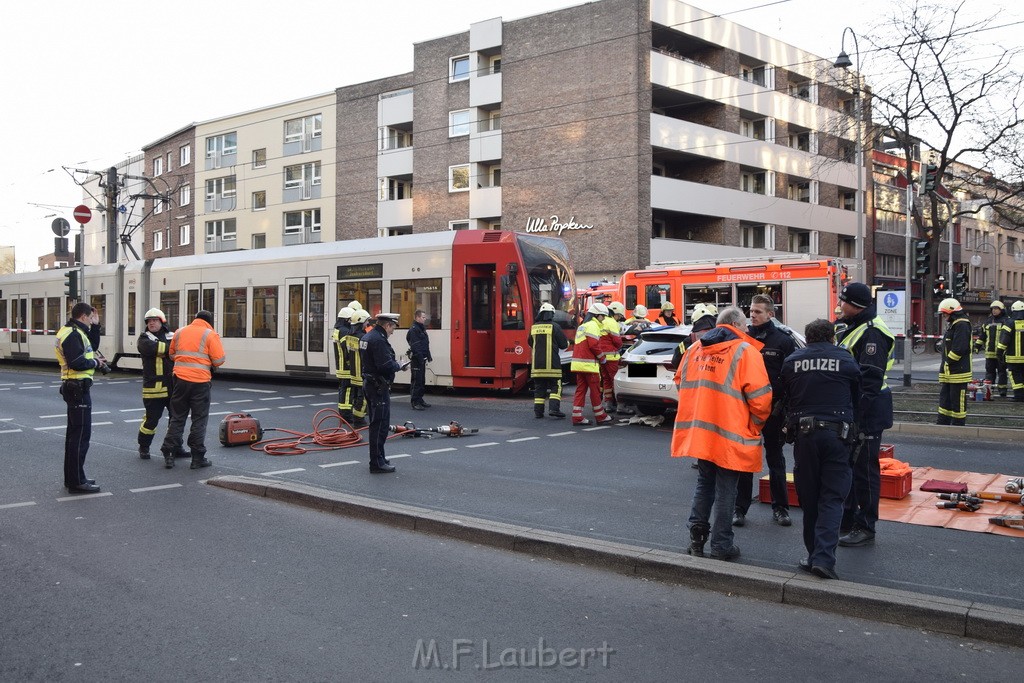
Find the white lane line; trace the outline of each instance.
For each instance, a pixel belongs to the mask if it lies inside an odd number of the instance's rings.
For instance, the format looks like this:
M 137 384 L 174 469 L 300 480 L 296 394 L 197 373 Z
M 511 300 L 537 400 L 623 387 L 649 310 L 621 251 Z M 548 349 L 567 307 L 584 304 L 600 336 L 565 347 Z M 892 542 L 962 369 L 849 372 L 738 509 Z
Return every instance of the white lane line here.
M 570 431 L 566 431 L 564 432 L 555 433 L 547 435 L 550 437 L 557 437 L 571 435 L 575 433 L 576 432 Z
M 266 394 L 271 394 L 278 392 L 275 390 L 263 390 L 251 388 L 239 388 L 237 387 L 229 389 L 230 391 L 241 392 L 259 393 Z
M 10 389 L 10 387 L 0 387 L 0 391 L 9 391 Z
M 53 426 L 43 427 L 34 428 L 35 431 L 41 431 L 61 429 L 65 429 L 67 425 L 57 425 Z
M 392 459 L 403 458 L 411 457 L 411 454 L 397 454 L 395 455 L 389 455 L 385 456 L 388 460 Z
M 104 422 L 93 422 L 92 425 L 93 427 L 98 426 L 111 425 L 114 423 L 110 421 L 106 421 Z
M 331 391 L 333 392 L 322 392 L 318 394 L 322 396 L 327 396 L 336 395 L 336 391 Z
M 264 472 L 260 473 L 261 476 L 270 476 L 284 474 L 292 473 L 301 472 L 305 471 L 305 468 L 294 468 L 290 469 Z
M 507 440 L 507 443 L 515 443 L 527 441 L 536 440 L 541 437 L 535 436 L 529 436 L 531 437 L 526 437 Z
M 599 425 L 601 426 L 597 426 L 585 428 L 580 431 L 588 431 L 586 432 L 593 431 L 602 430 L 610 428 L 610 425 Z
M 41 386 L 22 386 L 17 388 L 20 390 L 39 389 L 40 389 L 44 388 Z
M 234 413 L 236 411 L 220 411 L 216 412 L 211 412 L 208 414 L 212 416 L 217 415 L 226 415 Z
M 113 381 L 104 381 L 103 384 L 106 385 L 124 384 L 130 382 L 127 380 L 115 380 Z
M 55 418 L 66 417 L 66 414 L 63 415 L 59 414 L 56 414 L 52 415 L 46 415 L 38 416 L 38 419 L 51 419 Z
M 27 385 L 32 385 L 41 384 L 44 382 L 40 381 L 31 381 L 27 382 L 23 382 L 22 384 Z
M 22 432 L 22 429 L 10 429 L 8 430 L 0 430 L 0 434 L 13 433 L 17 433 Z
M 57 498 L 57 502 L 64 502 L 78 500 L 92 499 L 102 497 L 108 497 L 114 495 L 110 492 L 100 492 L 98 493 L 73 495 Z
M 15 503 L 0 505 L 0 509 L 9 509 L 21 507 L 32 506 L 36 505 L 36 501 L 29 501 L 27 502 Z
M 242 399 L 227 401 L 223 402 L 226 404 L 247 403 L 250 403 L 253 399 L 248 398 L 246 399 Z
M 12 418 L 0 418 L 0 422 L 4 422 L 11 421 L 14 419 Z
M 274 397 L 268 397 L 258 399 L 261 401 L 271 401 L 284 400 L 284 397 L 278 396 Z
M 122 409 L 119 411 L 123 413 L 126 412 L 144 412 L 146 408 L 133 408 L 131 409 Z
M 277 410 L 291 409 L 302 408 L 306 406 L 301 405 L 288 405 L 286 406 L 278 406 Z
M 182 487 L 182 484 L 178 483 L 173 484 L 163 485 L 156 486 L 146 487 L 141 488 L 129 489 L 130 492 L 135 493 L 163 490 Z
M 467 445 L 466 448 L 477 448 L 491 446 L 500 445 L 499 442 L 485 442 L 487 443 L 482 443 Z
M 346 461 L 341 462 L 322 464 L 318 466 L 321 468 L 328 468 L 349 465 L 355 464 L 359 464 L 360 461 L 356 460 Z
M 321 403 L 311 403 L 310 406 L 330 406 L 335 405 L 337 404 L 336 400 L 331 402 Z
M 136 419 L 132 419 L 124 420 L 125 423 L 140 423 L 145 422 L 145 418 L 134 418 Z
M 444 448 L 428 450 L 420 451 L 421 454 L 430 454 L 454 451 L 457 449 L 453 447 L 447 447 L 449 448 Z
M 93 411 L 92 414 L 95 415 L 104 414 L 108 414 L 111 412 L 109 411 Z
M 304 394 L 302 395 L 293 395 L 288 398 L 295 399 L 311 397 L 315 396 L 315 394 Z
M 253 412 L 269 411 L 273 409 L 270 408 L 253 408 L 246 411 L 250 413 Z
M 0 386 L 15 386 L 15 384 L 13 383 L 0 383 Z

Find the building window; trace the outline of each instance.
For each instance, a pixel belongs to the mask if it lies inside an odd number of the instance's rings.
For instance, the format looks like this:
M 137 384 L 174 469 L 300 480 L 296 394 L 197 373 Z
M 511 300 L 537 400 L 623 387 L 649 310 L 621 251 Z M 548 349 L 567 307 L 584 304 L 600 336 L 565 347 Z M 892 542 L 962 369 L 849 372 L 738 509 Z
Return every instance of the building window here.
M 757 172 L 755 173 L 743 173 L 741 176 L 741 190 L 748 192 L 760 194 L 766 194 L 766 172 Z
M 190 185 L 183 185 L 179 192 L 179 206 L 185 206 L 190 204 L 191 200 L 191 190 Z
M 841 198 L 842 204 L 842 209 L 850 211 L 856 211 L 856 192 L 848 191 L 844 191 Z
M 741 119 L 740 130 L 741 134 L 747 137 L 760 140 L 766 140 L 766 119 L 761 119 L 755 120 Z
M 442 279 L 395 280 L 391 281 L 391 311 L 399 313 L 401 324 L 410 327 L 416 310 L 420 309 L 426 312 L 428 318 L 424 325 L 428 329 L 440 329 L 441 325 L 442 303 Z
M 811 102 L 813 102 L 813 91 L 815 90 L 811 81 L 805 81 L 797 83 L 792 83 L 789 88 L 789 93 L 792 97 Z
M 277 338 L 278 298 L 278 286 L 257 287 L 253 286 L 253 295 L 252 334 L 253 338 Z
M 213 159 L 219 156 L 233 155 L 237 153 L 237 132 L 233 132 L 222 135 L 216 136 L 206 138 L 206 158 Z
M 184 144 L 179 149 L 179 166 L 184 166 L 190 164 L 191 160 L 191 144 Z
M 179 227 L 179 245 L 182 246 L 189 245 L 191 241 L 191 225 L 184 225 Z
M 284 143 L 297 142 L 306 139 L 318 138 L 322 136 L 322 114 L 316 114 L 310 116 L 284 121 Z
M 313 186 L 321 184 L 321 165 L 319 161 L 310 163 L 286 167 L 284 170 L 285 175 L 284 188 L 287 189 L 300 188 L 306 186 Z
M 163 160 L 162 156 L 154 159 L 153 162 L 153 176 L 156 177 L 162 175 L 163 171 Z
M 450 65 L 449 82 L 454 82 L 464 80 L 469 78 L 469 72 L 470 62 L 468 54 L 450 58 Z
M 800 230 L 791 228 L 789 231 L 789 251 L 799 253 L 804 253 L 815 254 L 819 252 L 818 245 L 818 231 L 812 231 Z
M 252 155 L 252 168 L 264 168 L 267 164 L 267 156 L 265 147 L 253 150 Z
M 162 229 L 156 229 L 153 234 L 153 251 L 161 251 L 163 247 L 163 233 Z
M 164 204 L 163 200 L 159 198 L 153 199 L 153 214 L 160 214 L 163 212 Z
M 412 182 L 398 179 L 385 177 L 379 179 L 379 201 L 392 201 L 412 198 Z
M 262 249 L 266 248 L 266 233 L 260 233 L 258 234 L 253 234 L 251 241 L 251 249 Z
M 489 68 L 489 72 L 492 74 L 496 74 L 501 73 L 501 55 L 494 55 L 489 58 L 488 62 Z
M 459 110 L 450 112 L 449 117 L 449 137 L 453 137 L 469 135 L 470 131 L 470 110 Z
M 809 152 L 811 151 L 811 136 L 810 132 L 801 132 L 789 136 L 789 146 L 800 151 Z
M 775 244 L 774 225 L 759 225 L 755 226 L 741 226 L 741 246 L 748 248 L 773 249 Z
M 235 176 L 227 176 L 219 178 L 209 179 L 206 182 L 206 200 L 214 205 L 209 210 L 221 210 L 220 201 L 234 199 L 236 195 L 236 180 Z M 234 208 L 233 206 L 223 207 L 226 209 Z
M 206 222 L 206 242 L 213 242 L 216 240 L 235 240 L 237 235 L 236 232 L 236 219 L 228 219 L 224 220 L 210 221 Z
M 167 152 L 166 157 L 166 169 L 169 174 L 173 169 L 173 157 L 172 152 Z
M 470 180 L 469 176 L 470 168 L 468 164 L 449 166 L 449 192 L 457 192 L 468 191 L 470 188 Z
M 246 334 L 247 308 L 247 292 L 245 287 L 223 288 L 223 329 L 221 333 L 223 337 L 244 338 Z
M 412 132 L 399 129 L 387 126 L 382 126 L 378 128 L 378 147 L 379 151 L 385 151 L 410 147 L 413 145 L 413 136 Z
M 459 230 L 467 230 L 470 228 L 470 224 L 468 220 L 461 221 L 449 221 L 449 229 L 454 231 Z
M 856 239 L 852 237 L 840 236 L 838 243 L 838 256 L 841 258 L 847 258 L 851 259 L 855 258 L 856 250 Z
M 814 199 L 814 190 L 816 190 L 816 183 L 812 181 L 799 181 L 790 183 L 788 187 L 788 197 L 790 200 L 808 203 L 817 203 Z
M 741 79 L 766 88 L 766 69 L 765 65 L 753 66 L 742 65 L 740 71 L 740 77 Z
M 897 278 L 905 278 L 905 257 L 901 256 L 886 254 L 876 254 L 875 259 L 875 268 L 877 276 Z
M 266 209 L 266 191 L 257 191 L 252 193 L 252 200 L 251 205 L 253 211 L 262 211 Z
M 286 235 L 301 234 L 307 230 L 312 233 L 320 232 L 321 228 L 321 212 L 319 208 L 299 211 L 285 212 L 284 217 L 284 232 Z

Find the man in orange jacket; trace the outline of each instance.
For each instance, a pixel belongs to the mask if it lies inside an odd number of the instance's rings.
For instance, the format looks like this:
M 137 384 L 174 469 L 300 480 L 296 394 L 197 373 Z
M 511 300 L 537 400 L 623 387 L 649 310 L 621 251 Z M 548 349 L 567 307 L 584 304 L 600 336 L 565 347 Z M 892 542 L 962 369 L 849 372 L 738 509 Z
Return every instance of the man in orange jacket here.
M 213 464 L 206 457 L 205 439 L 211 398 L 212 369 L 225 363 L 225 355 L 220 337 L 213 328 L 213 315 L 210 311 L 200 310 L 190 325 L 181 328 L 175 332 L 170 345 L 169 354 L 174 363 L 173 373 L 175 378 L 170 401 L 170 421 L 161 450 L 163 454 L 166 468 L 174 468 L 174 454 L 181 450 L 185 419 L 191 414 L 191 424 L 188 441 L 192 457 L 190 468 L 196 469 Z
M 734 542 L 732 519 L 740 472 L 760 472 L 762 465 L 761 431 L 771 411 L 772 389 L 760 351 L 762 344 L 744 332 L 748 322 L 738 307 L 728 307 L 719 314 L 716 326 L 688 348 L 676 372 L 675 381 L 680 393 L 671 447 L 671 456 L 697 458 L 698 478 L 689 520 L 691 555 L 703 557 L 705 544 L 711 538 L 711 558 L 731 561 L 741 554 Z

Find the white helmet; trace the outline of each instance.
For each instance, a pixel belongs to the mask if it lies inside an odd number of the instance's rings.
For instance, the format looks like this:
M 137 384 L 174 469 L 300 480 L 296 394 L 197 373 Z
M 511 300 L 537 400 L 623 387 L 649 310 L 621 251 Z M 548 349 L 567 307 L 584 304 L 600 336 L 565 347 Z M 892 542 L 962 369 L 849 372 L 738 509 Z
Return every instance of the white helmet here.
M 1024 301 L 1020 300 L 1014 302 L 1011 306 L 1011 310 L 1015 312 L 1024 311 Z
M 539 312 L 554 312 L 555 310 L 554 306 L 550 303 L 544 303 L 539 307 Z
M 617 301 L 613 301 L 606 306 L 610 312 L 615 314 L 624 315 L 625 311 L 625 307 L 621 302 Z
M 162 323 L 166 323 L 166 317 L 164 313 L 159 309 L 155 308 L 150 308 L 144 315 L 144 320 L 154 319 L 159 319 Z
M 997 308 L 1004 311 L 1005 307 L 1004 305 L 1001 301 L 997 300 L 992 302 L 992 303 L 989 308 Z
M 347 306 L 340 309 L 337 316 L 339 319 L 348 320 L 352 318 L 354 312 L 352 308 Z
M 940 304 L 938 309 L 939 313 L 948 314 L 962 310 L 960 302 L 953 298 L 945 298 Z
M 634 309 L 633 314 L 635 318 L 644 318 L 648 315 L 648 310 L 645 306 L 641 305 L 636 305 Z
M 593 303 L 588 310 L 588 313 L 594 315 L 602 315 L 607 316 L 609 312 L 608 307 L 603 304 L 599 303 Z
M 364 309 L 360 309 L 353 312 L 352 318 L 351 322 L 358 324 L 364 324 L 369 317 L 369 313 Z
M 361 310 L 363 308 L 359 301 L 355 300 L 353 300 L 348 304 L 348 308 L 352 309 L 353 311 L 357 310 Z

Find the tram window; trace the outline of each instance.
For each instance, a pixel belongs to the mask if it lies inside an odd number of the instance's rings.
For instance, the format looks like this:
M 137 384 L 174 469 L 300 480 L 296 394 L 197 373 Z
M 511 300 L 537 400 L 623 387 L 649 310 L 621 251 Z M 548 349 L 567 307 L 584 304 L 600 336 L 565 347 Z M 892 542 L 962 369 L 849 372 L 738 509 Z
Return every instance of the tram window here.
M 426 312 L 427 318 L 425 325 L 427 329 L 440 329 L 441 325 L 442 303 L 442 281 L 440 278 L 403 280 L 394 280 L 391 284 L 391 312 L 400 313 L 400 327 L 410 327 L 413 321 L 415 310 L 420 309 Z
M 266 287 L 253 287 L 253 315 L 252 326 L 254 338 L 277 338 L 278 302 L 278 287 L 274 286 Z
M 107 335 L 106 304 L 107 295 L 94 295 L 90 297 L 90 304 L 96 309 L 100 322 L 100 335 Z
M 337 311 L 346 306 L 352 301 L 358 301 L 372 316 L 382 312 L 382 283 L 378 280 L 372 281 L 347 281 L 338 283 L 337 298 Z
M 29 327 L 32 335 L 40 335 L 44 333 L 45 322 L 44 313 L 44 298 L 31 298 L 31 324 Z
M 47 334 L 55 334 L 58 329 L 62 326 L 61 297 L 47 297 L 47 324 L 46 328 Z
M 172 331 L 178 329 L 180 321 L 180 293 L 177 291 L 162 291 L 159 296 L 160 302 L 160 310 L 164 313 L 167 320 L 168 329 Z
M 0 300 L 0 329 L 8 328 L 8 304 L 6 301 Z
M 312 352 L 324 352 L 326 315 L 326 285 L 322 283 L 310 283 L 308 291 L 308 350 Z
M 471 305 L 470 312 L 470 324 L 472 330 L 493 330 L 493 314 L 491 296 L 494 288 L 493 277 L 472 277 L 470 284 Z
M 127 309 L 127 326 L 128 336 L 134 336 L 136 332 L 136 292 L 128 292 Z
M 648 309 L 661 309 L 664 301 L 670 301 L 670 290 L 671 288 L 669 284 L 652 284 L 645 286 L 645 304 Z
M 222 336 L 226 338 L 233 337 L 246 338 L 247 306 L 247 292 L 245 287 L 238 288 L 224 288 L 223 293 L 223 331 Z
M 200 309 L 199 308 L 199 292 L 196 290 L 190 290 L 187 292 L 186 305 L 186 318 L 187 322 L 191 322 Z
M 502 290 L 502 330 L 510 330 L 525 329 L 525 323 L 523 317 L 523 310 L 522 299 L 519 285 L 517 280 L 511 280 L 507 286 L 503 286 Z

